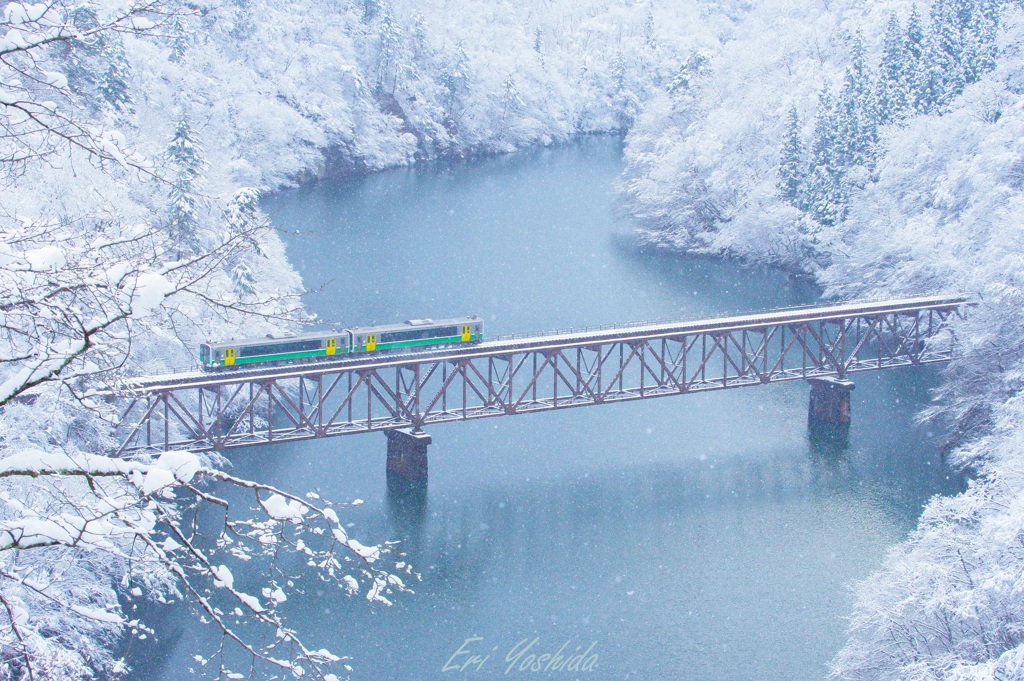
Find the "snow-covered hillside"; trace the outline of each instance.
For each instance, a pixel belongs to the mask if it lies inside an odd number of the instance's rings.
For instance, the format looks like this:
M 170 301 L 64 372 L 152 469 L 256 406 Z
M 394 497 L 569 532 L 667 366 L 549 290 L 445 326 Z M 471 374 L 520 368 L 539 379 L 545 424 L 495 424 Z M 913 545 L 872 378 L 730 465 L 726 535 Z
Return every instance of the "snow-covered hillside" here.
M 737 256 L 814 275 L 834 297 L 855 297 L 964 292 L 979 301 L 957 328 L 963 352 L 948 370 L 937 402 L 928 414 L 951 424 L 951 456 L 978 474 L 966 494 L 929 503 L 917 532 L 893 552 L 880 572 L 858 586 L 849 642 L 832 664 L 836 679 L 1023 679 L 1020 576 L 1024 488 L 1020 483 L 1024 421 L 1019 404 L 1024 366 L 1021 307 L 1024 248 L 1021 231 L 1024 86 L 1024 12 L 1014 3 L 938 0 L 930 6 L 905 3 L 764 3 L 755 8 L 722 51 L 685 90 L 659 95 L 640 115 L 627 147 L 628 170 L 621 184 L 625 202 L 650 240 L 673 248 Z

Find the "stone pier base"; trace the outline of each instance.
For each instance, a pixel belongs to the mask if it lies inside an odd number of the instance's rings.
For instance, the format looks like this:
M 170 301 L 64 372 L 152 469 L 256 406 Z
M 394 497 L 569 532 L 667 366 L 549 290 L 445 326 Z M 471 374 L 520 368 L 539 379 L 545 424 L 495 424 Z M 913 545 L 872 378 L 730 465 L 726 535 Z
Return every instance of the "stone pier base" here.
M 426 509 L 428 472 L 428 461 L 427 450 L 432 441 L 431 436 L 425 432 L 410 429 L 385 430 L 388 439 L 386 473 L 389 505 L 394 515 L 401 520 L 401 524 L 415 526 L 421 521 Z
M 421 480 L 426 483 L 428 475 L 428 465 L 427 450 L 432 441 L 431 436 L 423 431 L 415 431 L 411 429 L 397 429 L 386 431 L 388 441 L 387 450 L 387 472 L 388 478 L 397 477 L 409 480 Z
M 851 393 L 855 386 L 853 382 L 844 378 L 827 377 L 807 379 L 810 385 L 810 396 L 808 416 L 808 425 L 812 443 L 825 443 L 843 446 L 847 445 L 851 418 Z

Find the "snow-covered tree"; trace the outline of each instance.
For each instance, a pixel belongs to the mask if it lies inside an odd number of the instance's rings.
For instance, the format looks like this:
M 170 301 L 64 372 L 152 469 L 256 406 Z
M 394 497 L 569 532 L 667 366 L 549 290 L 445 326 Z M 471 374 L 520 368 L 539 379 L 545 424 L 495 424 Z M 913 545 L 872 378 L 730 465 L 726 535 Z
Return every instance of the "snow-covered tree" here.
M 99 81 L 99 91 L 106 102 L 114 109 L 121 112 L 131 109 L 131 99 L 128 82 L 130 75 L 130 69 L 121 40 L 111 39 L 108 46 L 104 50 L 103 59 L 107 62 L 107 66 Z
M 910 83 L 914 68 L 907 48 L 904 30 L 896 16 L 891 16 L 886 26 L 875 96 L 875 103 L 877 110 L 877 124 L 884 125 L 902 119 L 908 112 L 910 92 Z
M 393 94 L 398 85 L 402 55 L 404 48 L 404 33 L 389 4 L 382 4 L 379 14 L 378 28 L 379 32 L 379 50 L 377 58 L 376 85 L 379 91 L 384 93 Z
M 182 117 L 177 124 L 164 152 L 166 161 L 170 170 L 168 196 L 168 217 L 167 228 L 173 242 L 184 252 L 198 253 L 201 248 L 199 232 L 199 210 L 201 202 L 201 182 L 206 166 L 202 150 L 194 131 L 186 118 Z
M 867 63 L 867 59 L 862 37 L 858 34 L 854 40 L 850 65 L 846 70 L 843 86 L 835 106 L 834 123 L 838 129 L 838 135 L 835 140 L 839 147 L 834 157 L 842 172 L 857 166 L 869 167 L 874 162 L 878 133 L 878 116 L 874 97 L 875 81 Z
M 931 9 L 931 16 L 929 49 L 926 53 L 925 57 L 929 65 L 939 76 L 939 84 L 934 94 L 936 107 L 945 107 L 950 100 L 961 92 L 967 83 L 967 74 L 964 67 L 970 56 L 965 50 L 963 27 L 961 21 L 960 3 L 956 0 L 936 0 Z
M 778 188 L 781 196 L 794 207 L 801 208 L 804 203 L 805 182 L 807 177 L 807 161 L 802 136 L 802 127 L 796 107 L 790 109 L 785 139 L 780 158 Z
M 450 132 L 455 132 L 458 127 L 457 122 L 461 116 L 465 107 L 465 99 L 469 93 L 470 85 L 469 60 L 461 42 L 457 42 L 452 50 L 446 52 L 442 58 L 442 64 L 438 77 L 438 81 L 442 89 L 441 102 L 444 113 L 444 125 Z
M 807 203 L 810 214 L 822 225 L 832 226 L 839 222 L 844 216 L 846 204 L 843 157 L 841 155 L 844 144 L 839 135 L 845 126 L 840 126 L 837 120 L 837 113 L 833 98 L 829 90 L 825 88 L 819 98 L 810 153 L 810 165 L 807 174 Z
M 259 208 L 259 192 L 252 188 L 242 188 L 237 191 L 230 201 L 225 212 L 225 222 L 229 234 L 238 235 L 247 242 L 249 247 L 235 256 L 227 263 L 229 268 L 234 291 L 240 300 L 249 301 L 256 295 L 258 286 L 251 262 L 255 258 L 265 258 L 265 253 L 257 238 L 264 233 L 270 222 Z
M 508 124 L 509 120 L 521 112 L 525 104 L 520 94 L 514 73 L 509 73 L 505 78 L 502 85 L 502 91 L 500 101 L 500 114 L 502 123 Z

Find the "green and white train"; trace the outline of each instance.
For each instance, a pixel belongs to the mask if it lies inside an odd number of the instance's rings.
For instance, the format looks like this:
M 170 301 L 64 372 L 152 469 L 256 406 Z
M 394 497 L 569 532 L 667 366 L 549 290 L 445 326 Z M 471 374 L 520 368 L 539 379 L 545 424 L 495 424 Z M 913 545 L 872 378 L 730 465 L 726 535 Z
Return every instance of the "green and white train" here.
M 367 327 L 358 327 L 336 331 L 303 334 L 282 338 L 253 339 L 200 344 L 199 355 L 202 368 L 209 371 L 248 365 L 260 365 L 306 361 L 321 358 L 340 359 L 359 354 L 395 351 L 427 347 L 480 342 L 483 338 L 483 320 L 477 316 L 437 320 L 426 319 L 410 320 L 401 324 Z

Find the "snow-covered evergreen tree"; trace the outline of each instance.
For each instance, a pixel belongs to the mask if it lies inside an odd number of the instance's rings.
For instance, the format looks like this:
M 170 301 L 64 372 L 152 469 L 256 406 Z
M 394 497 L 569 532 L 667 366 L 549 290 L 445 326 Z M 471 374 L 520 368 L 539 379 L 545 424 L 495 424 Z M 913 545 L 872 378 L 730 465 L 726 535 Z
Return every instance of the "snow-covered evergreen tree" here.
M 398 85 L 400 70 L 400 63 L 404 47 L 404 33 L 395 16 L 389 4 L 382 3 L 379 12 L 378 28 L 379 32 L 379 50 L 377 58 L 376 85 L 379 92 L 393 94 Z
M 461 42 L 456 42 L 454 48 L 445 54 L 442 59 L 442 64 L 438 77 L 438 81 L 442 89 L 441 102 L 444 113 L 443 123 L 450 132 L 455 132 L 458 127 L 458 122 L 465 107 L 465 100 L 470 90 L 470 83 L 469 60 Z
M 655 35 L 655 23 L 653 11 L 653 8 L 649 7 L 645 16 L 643 26 L 643 36 L 646 44 L 649 49 L 656 49 L 657 45 L 657 41 Z
M 797 208 L 803 208 L 805 201 L 805 184 L 807 177 L 807 160 L 802 135 L 802 127 L 797 110 L 794 106 L 790 111 L 788 118 L 786 134 L 780 157 L 778 189 L 782 197 L 789 203 Z
M 894 14 L 888 21 L 884 38 L 875 97 L 878 125 L 885 125 L 902 119 L 907 115 L 910 103 L 910 86 L 915 66 L 906 46 L 906 36 L 898 19 Z
M 930 37 L 929 48 L 925 57 L 933 72 L 937 74 L 939 83 L 932 85 L 931 96 L 935 107 L 943 108 L 957 95 L 961 92 L 968 81 L 964 66 L 970 56 L 965 51 L 963 28 L 961 24 L 962 13 L 960 11 L 961 3 L 956 0 L 936 0 L 931 9 Z
M 206 162 L 194 131 L 186 117 L 181 117 L 167 145 L 164 155 L 171 172 L 168 200 L 169 207 L 168 211 L 167 230 L 174 243 L 185 253 L 198 253 L 201 245 L 199 208 L 202 202 L 200 190 L 201 180 L 206 168 Z
M 514 73 L 508 73 L 502 85 L 501 102 L 501 121 L 506 124 L 521 111 L 525 105 L 519 91 Z
M 259 192 L 252 188 L 242 188 L 237 191 L 229 202 L 225 211 L 225 221 L 228 232 L 249 244 L 247 248 L 229 260 L 228 265 L 234 291 L 240 300 L 248 301 L 256 296 L 258 284 L 252 265 L 253 259 L 265 259 L 265 254 L 258 238 L 270 222 L 262 212 L 259 205 Z
M 839 133 L 833 138 L 838 147 L 833 156 L 839 173 L 845 175 L 847 170 L 856 166 L 868 167 L 873 163 L 878 131 L 878 117 L 874 97 L 875 85 L 873 75 L 868 66 L 862 36 L 858 34 L 854 41 L 851 56 L 851 63 L 846 70 L 843 87 L 836 103 L 833 121 Z
M 933 108 L 937 96 L 934 91 L 936 86 L 932 82 L 932 71 L 926 58 L 928 51 L 928 40 L 921 16 L 915 3 L 912 9 L 907 22 L 905 45 L 907 56 L 908 91 L 910 107 L 917 113 L 929 113 Z
M 830 92 L 826 87 L 819 97 L 810 152 L 810 162 L 807 174 L 807 210 L 822 225 L 833 226 L 843 219 L 846 203 L 842 150 L 845 145 L 839 136 L 844 130 L 849 128 L 849 124 L 839 125 L 837 108 Z
M 174 17 L 170 27 L 170 35 L 171 41 L 169 58 L 171 62 L 178 63 L 183 60 L 193 40 L 193 37 L 188 18 L 179 15 Z
M 114 36 L 104 50 L 103 58 L 107 63 L 107 67 L 102 76 L 99 83 L 99 90 L 104 100 L 117 111 L 123 112 L 131 110 L 131 97 L 128 82 L 130 75 L 130 69 L 124 49 L 118 36 Z

